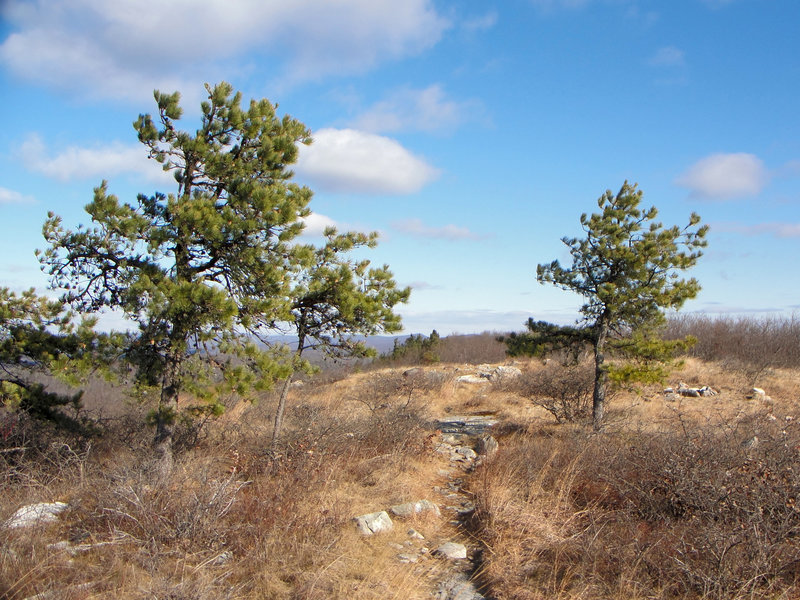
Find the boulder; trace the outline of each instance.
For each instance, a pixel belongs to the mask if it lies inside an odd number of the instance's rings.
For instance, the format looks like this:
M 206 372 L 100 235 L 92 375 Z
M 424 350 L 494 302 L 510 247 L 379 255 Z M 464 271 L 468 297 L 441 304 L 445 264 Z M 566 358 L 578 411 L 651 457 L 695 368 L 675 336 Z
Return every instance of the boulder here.
M 58 515 L 68 507 L 67 503 L 59 502 L 51 503 L 40 503 L 23 506 L 19 509 L 6 521 L 5 526 L 10 529 L 29 527 L 42 524 L 52 523 L 58 521 Z
M 361 534 L 367 536 L 391 530 L 393 526 L 393 522 L 386 511 L 381 511 L 373 513 L 365 514 L 354 518 L 357 528 Z

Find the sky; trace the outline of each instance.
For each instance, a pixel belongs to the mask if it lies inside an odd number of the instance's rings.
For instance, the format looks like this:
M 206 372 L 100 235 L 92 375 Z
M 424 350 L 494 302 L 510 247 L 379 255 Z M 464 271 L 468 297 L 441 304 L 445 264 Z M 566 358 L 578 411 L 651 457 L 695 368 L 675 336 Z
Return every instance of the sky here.
M 597 200 L 607 189 L 617 192 L 625 180 L 639 183 L 645 206 L 656 206 L 664 226 L 685 225 L 694 211 L 710 226 L 706 253 L 686 276 L 696 277 L 704 288 L 684 312 L 784 317 L 800 314 L 800 8 L 798 0 L 178 0 L 0 0 L 0 287 L 48 289 L 34 252 L 45 247 L 41 229 L 49 210 L 61 216 L 69 229 L 88 221 L 84 208 L 103 179 L 122 201 L 134 202 L 138 193 L 173 192 L 176 185 L 149 160 L 131 125 L 140 113 L 155 113 L 152 90 L 181 91 L 185 130 L 195 130 L 205 83 L 230 82 L 248 100 L 266 98 L 311 129 L 315 143 L 301 149 L 294 180 L 315 190 L 305 236 L 312 241 L 328 223 L 342 230 L 379 231 L 380 244 L 367 255 L 374 264 L 389 264 L 399 284 L 413 287 L 410 302 L 400 307 L 406 333 L 462 333 L 521 330 L 528 317 L 562 323 L 575 321 L 581 298 L 536 281 L 536 264 L 571 260 L 561 237 L 581 236 L 580 214 L 598 211 Z

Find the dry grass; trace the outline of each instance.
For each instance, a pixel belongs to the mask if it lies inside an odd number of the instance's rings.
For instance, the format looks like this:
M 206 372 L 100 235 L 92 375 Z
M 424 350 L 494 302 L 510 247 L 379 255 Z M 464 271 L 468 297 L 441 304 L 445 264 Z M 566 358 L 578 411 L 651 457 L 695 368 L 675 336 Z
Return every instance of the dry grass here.
M 727 364 L 690 358 L 670 376 L 669 384 L 711 385 L 720 395 L 670 402 L 658 387 L 613 396 L 608 409 L 609 426 L 598 436 L 579 423 L 559 423 L 541 398 L 564 399 L 572 374 L 538 361 L 518 363 L 525 375 L 516 385 L 458 384 L 455 377 L 472 372 L 464 363 L 434 365 L 417 370 L 381 369 L 292 388 L 284 435 L 276 451 L 269 450 L 275 395 L 267 395 L 256 405 L 232 403 L 226 416 L 204 428 L 195 446 L 182 452 L 173 478 L 158 482 L 151 469 L 150 431 L 142 425 L 144 407 L 126 406 L 106 411 L 103 437 L 71 438 L 6 413 L 0 413 L 0 521 L 9 517 L 19 506 L 38 501 L 66 500 L 70 507 L 57 524 L 31 530 L 4 531 L 0 539 L 0 599 L 19 600 L 50 590 L 55 597 L 79 600 L 91 598 L 180 600 L 428 598 L 441 561 L 400 564 L 395 546 L 409 542 L 405 529 L 413 525 L 430 540 L 449 538 L 455 532 L 446 518 L 412 520 L 379 537 L 358 536 L 351 517 L 407 501 L 431 497 L 433 486 L 443 484 L 441 457 L 433 448 L 432 416 L 491 413 L 503 422 L 494 430 L 501 450 L 467 481 L 479 507 L 468 526 L 485 548 L 479 576 L 495 599 L 690 598 L 789 598 L 798 596 L 800 471 L 796 467 L 800 442 L 800 371 L 775 367 L 761 377 L 771 401 L 747 400 L 750 378 Z M 741 445 L 755 435 L 760 441 L 751 447 Z M 68 540 L 72 549 L 51 545 Z
M 429 592 L 430 571 L 437 568 L 435 561 L 412 566 L 398 562 L 390 542 L 401 544 L 408 540 L 403 523 L 391 533 L 371 540 L 357 535 L 351 517 L 430 495 L 437 473 L 424 409 L 416 395 L 434 384 L 413 383 L 410 399 L 408 378 L 388 372 L 375 379 L 344 381 L 328 386 L 309 386 L 293 391 L 287 431 L 277 455 L 268 451 L 273 397 L 255 406 L 237 406 L 227 417 L 209 427 L 199 445 L 181 455 L 177 470 L 168 481 L 157 481 L 152 471 L 147 428 L 129 432 L 109 429 L 105 437 L 79 449 L 58 444 L 56 433 L 48 432 L 50 445 L 1 455 L 5 461 L 0 520 L 5 520 L 21 505 L 39 501 L 67 501 L 70 509 L 57 524 L 32 530 L 10 530 L 0 544 L 0 599 L 22 599 L 51 589 L 60 597 L 197 599 L 226 598 L 425 598 Z M 419 520 L 408 523 L 433 536 L 443 524 Z M 364 401 L 369 387 L 382 397 L 380 407 Z M 70 539 L 72 550 L 51 545 Z

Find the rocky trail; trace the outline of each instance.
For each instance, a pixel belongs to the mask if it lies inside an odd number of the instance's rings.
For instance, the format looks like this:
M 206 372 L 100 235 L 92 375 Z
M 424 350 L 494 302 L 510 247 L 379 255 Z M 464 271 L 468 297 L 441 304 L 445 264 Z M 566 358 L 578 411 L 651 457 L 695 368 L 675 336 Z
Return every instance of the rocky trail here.
M 435 538 L 427 539 L 419 532 L 412 528 L 407 531 L 409 539 L 405 544 L 392 544 L 398 552 L 396 559 L 411 566 L 422 565 L 432 560 L 441 561 L 441 568 L 425 570 L 431 577 L 430 597 L 440 600 L 486 600 L 475 580 L 480 571 L 482 547 L 470 534 L 467 521 L 476 508 L 472 496 L 464 487 L 466 476 L 486 457 L 497 451 L 497 443 L 488 430 L 498 421 L 491 416 L 451 416 L 433 421 L 430 426 L 438 432 L 435 441 L 436 455 L 441 462 L 438 473 L 444 483 L 432 486 L 430 498 L 393 506 L 387 510 L 356 517 L 355 522 L 363 535 L 377 535 L 394 527 L 393 518 L 400 519 L 423 513 L 432 513 L 446 522 Z

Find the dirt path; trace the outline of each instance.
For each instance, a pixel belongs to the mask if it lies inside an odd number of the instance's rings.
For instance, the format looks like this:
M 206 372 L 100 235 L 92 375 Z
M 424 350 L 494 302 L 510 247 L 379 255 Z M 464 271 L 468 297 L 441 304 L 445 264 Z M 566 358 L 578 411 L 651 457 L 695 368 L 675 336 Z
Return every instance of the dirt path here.
M 451 417 L 435 420 L 434 425 L 441 433 L 436 448 L 442 459 L 442 467 L 440 471 L 446 482 L 444 486 L 436 486 L 434 490 L 442 507 L 443 518 L 447 519 L 453 536 L 444 543 L 453 551 L 453 556 L 464 556 L 464 558 L 446 558 L 448 566 L 432 583 L 432 596 L 438 600 L 486 600 L 473 580 L 480 569 L 482 549 L 478 541 L 471 536 L 465 524 L 476 508 L 471 494 L 463 489 L 465 475 L 472 471 L 482 458 L 496 450 L 496 443 L 487 430 L 497 422 L 495 418 L 484 416 Z

